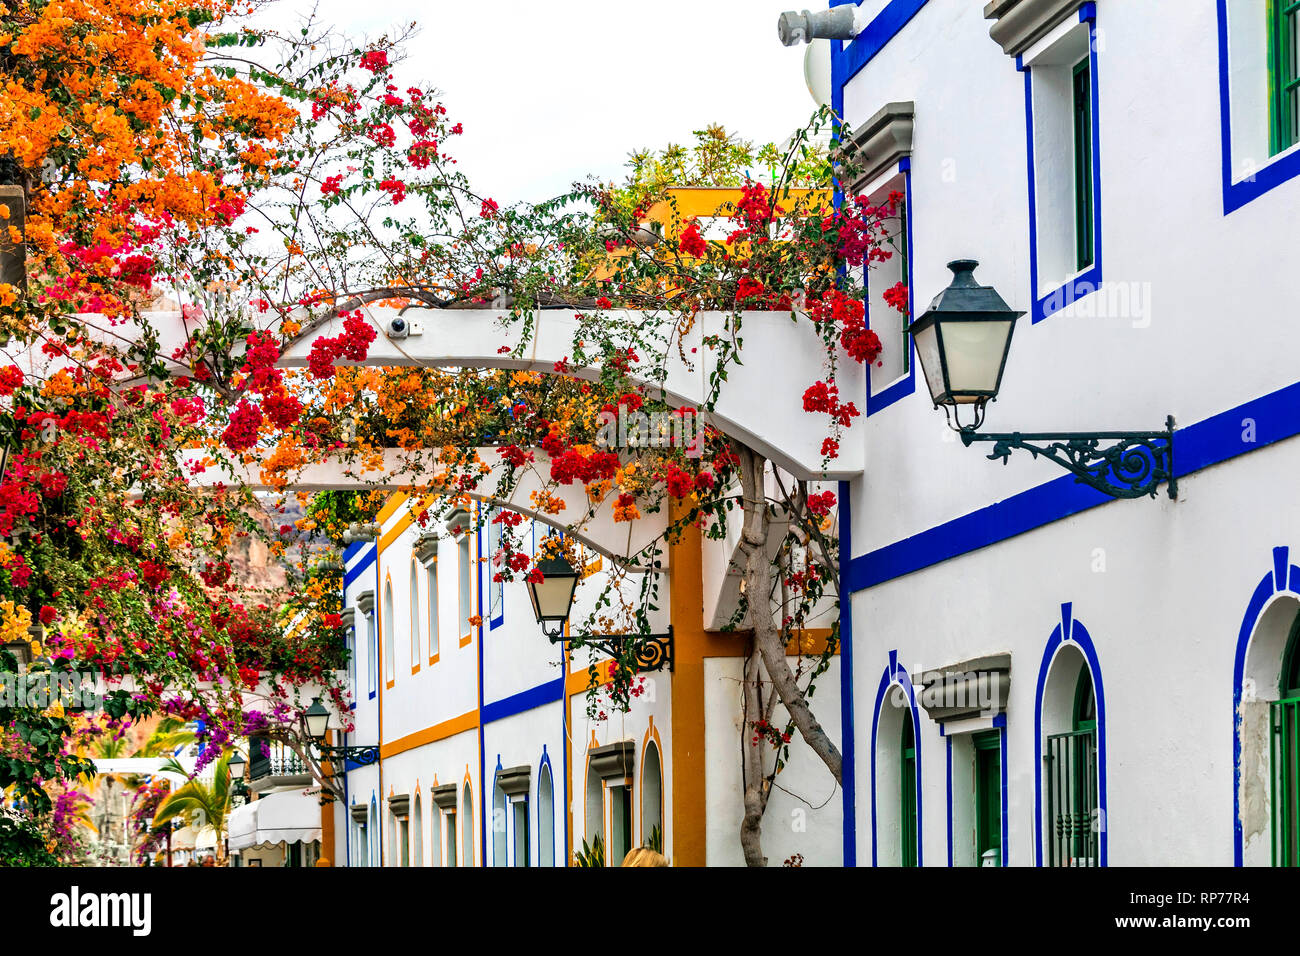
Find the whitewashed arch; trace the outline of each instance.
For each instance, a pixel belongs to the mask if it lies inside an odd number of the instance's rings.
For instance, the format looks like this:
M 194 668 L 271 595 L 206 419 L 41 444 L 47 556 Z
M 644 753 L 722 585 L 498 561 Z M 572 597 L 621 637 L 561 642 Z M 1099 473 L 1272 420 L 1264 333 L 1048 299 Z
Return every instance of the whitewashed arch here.
M 783 469 L 804 480 L 843 480 L 861 475 L 866 461 L 863 441 L 842 441 L 840 454 L 823 474 L 821 446 L 829 430 L 825 416 L 804 412 L 801 397 L 808 386 L 826 377 L 826 356 L 810 320 L 802 315 L 793 320 L 788 312 L 741 312 L 739 364 L 732 363 L 708 423 L 756 450 Z M 502 345 L 516 345 L 517 333 L 502 323 L 508 313 L 489 310 L 406 310 L 402 318 L 420 331 L 397 340 L 384 333 L 400 310 L 372 305 L 361 310 L 380 333 L 370 347 L 363 365 L 503 368 L 555 374 L 556 364 L 571 358 L 579 320 L 573 310 L 540 310 L 534 313 L 532 337 L 517 351 L 501 354 Z M 689 329 L 670 345 L 662 389 L 670 406 L 700 406 L 708 396 L 717 366 L 716 354 L 703 343 L 710 336 L 726 335 L 728 313 L 700 312 Z M 169 357 L 185 346 L 196 324 L 176 312 L 144 312 L 144 322 L 157 337 L 160 356 Z M 340 334 L 344 320 L 332 317 L 305 328 L 284 350 L 281 367 L 305 367 L 315 340 Z M 81 315 L 93 336 L 122 349 L 141 339 L 145 329 L 131 322 L 113 326 L 101 316 Z M 840 394 L 849 401 L 866 395 L 866 368 L 840 353 L 836 375 Z M 666 326 L 671 319 L 646 313 L 619 312 L 620 320 L 640 322 L 648 329 Z M 567 374 L 595 379 L 599 367 L 569 368 Z M 186 371 L 177 364 L 176 375 Z

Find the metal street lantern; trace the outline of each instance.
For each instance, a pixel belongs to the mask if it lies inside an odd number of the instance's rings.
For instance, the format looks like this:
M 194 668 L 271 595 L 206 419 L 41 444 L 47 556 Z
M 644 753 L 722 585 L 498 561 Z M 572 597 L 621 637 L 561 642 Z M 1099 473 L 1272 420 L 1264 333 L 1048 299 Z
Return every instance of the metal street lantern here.
M 322 741 L 325 737 L 329 722 L 329 713 L 317 696 L 304 714 L 304 720 L 306 724 L 308 734 L 314 741 Z
M 1013 450 L 1027 450 L 1035 457 L 1044 456 L 1074 474 L 1075 480 L 1114 498 L 1155 497 L 1159 484 L 1166 483 L 1170 498 L 1178 496 L 1173 463 L 1174 418 L 1168 415 L 1164 431 L 1137 432 L 1103 431 L 1094 432 L 980 433 L 987 403 L 998 396 L 1016 319 L 1025 313 L 1012 310 L 994 289 L 977 284 L 972 274 L 979 262 L 967 258 L 947 263 L 954 275 L 952 281 L 910 327 L 933 403 L 941 408 L 966 447 L 976 442 L 994 442 L 989 459 L 1007 463 Z M 962 424 L 958 416 L 961 406 L 972 406 L 972 423 Z
M 638 668 L 646 671 L 672 667 L 672 628 L 661 634 L 583 634 L 571 638 L 565 636 L 564 629 L 570 614 L 579 575 L 566 559 L 559 556 L 546 556 L 537 561 L 536 569 L 542 573 L 542 581 L 528 580 L 527 585 L 535 616 L 544 633 L 553 644 L 573 640 L 602 651 L 612 657 L 617 657 L 622 646 L 631 641 L 635 641 L 634 657 Z
M 538 561 L 537 569 L 542 575 L 542 581 L 527 580 L 527 587 L 535 615 L 545 634 L 554 642 L 561 639 L 565 623 L 569 617 L 579 575 L 563 557 L 549 556 Z
M 975 410 L 974 428 L 982 423 L 985 404 L 996 397 L 1000 387 L 1016 319 L 1025 314 L 1011 309 L 993 288 L 979 285 L 972 276 L 978 261 L 963 258 L 947 264 L 954 274 L 950 285 L 933 300 L 928 308 L 910 327 L 927 384 L 935 407 L 953 408 L 954 417 L 959 405 L 973 405 Z
M 246 762 L 240 753 L 236 750 L 228 762 L 228 766 L 232 781 L 239 781 L 243 779 Z

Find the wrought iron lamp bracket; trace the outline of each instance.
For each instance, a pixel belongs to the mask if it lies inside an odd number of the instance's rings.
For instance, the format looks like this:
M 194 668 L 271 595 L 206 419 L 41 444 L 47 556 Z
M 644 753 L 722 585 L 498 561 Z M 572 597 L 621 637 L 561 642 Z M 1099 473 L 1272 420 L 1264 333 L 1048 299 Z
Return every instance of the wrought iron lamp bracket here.
M 373 765 L 379 761 L 379 749 L 378 745 L 370 746 L 332 746 L 320 744 L 316 744 L 316 749 L 323 760 L 327 760 L 333 763 L 343 763 L 350 761 L 363 766 Z
M 637 634 L 604 635 L 596 634 L 569 637 L 564 635 L 562 625 L 554 629 L 544 628 L 544 632 L 551 643 L 563 643 L 578 640 L 584 645 L 593 647 L 611 657 L 619 656 L 621 646 L 630 640 L 637 640 L 634 659 L 639 671 L 673 670 L 673 629 L 671 624 L 666 633 L 645 635 Z
M 1170 499 L 1177 498 L 1177 484 L 1173 467 L 1174 417 L 1168 415 L 1165 430 L 1144 432 L 978 433 L 974 424 L 957 430 L 964 445 L 969 448 L 974 442 L 994 442 L 994 449 L 986 458 L 1007 463 L 1012 452 L 1021 449 L 1028 450 L 1036 459 L 1040 454 L 1074 474 L 1076 480 L 1114 498 L 1155 497 L 1160 483 L 1165 481 Z

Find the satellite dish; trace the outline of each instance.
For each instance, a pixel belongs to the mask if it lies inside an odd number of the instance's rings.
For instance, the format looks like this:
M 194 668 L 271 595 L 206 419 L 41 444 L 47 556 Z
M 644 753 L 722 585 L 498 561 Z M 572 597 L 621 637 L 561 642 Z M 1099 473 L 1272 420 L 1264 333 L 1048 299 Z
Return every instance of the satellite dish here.
M 808 44 L 804 59 L 804 78 L 810 94 L 815 102 L 820 106 L 830 106 L 832 95 L 831 68 L 831 52 L 830 41 L 826 39 L 814 39 Z

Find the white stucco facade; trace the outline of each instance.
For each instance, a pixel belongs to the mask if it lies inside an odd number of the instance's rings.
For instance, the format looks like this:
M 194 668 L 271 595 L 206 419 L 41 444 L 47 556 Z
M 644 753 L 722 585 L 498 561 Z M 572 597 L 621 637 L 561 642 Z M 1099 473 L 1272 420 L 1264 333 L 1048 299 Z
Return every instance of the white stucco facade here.
M 998 715 L 943 722 L 916 706 L 919 854 L 923 865 L 975 863 L 980 839 L 977 738 L 996 746 L 1002 775 L 1000 862 L 1017 866 L 1051 862 L 1047 736 L 1069 732 L 1078 673 L 1086 668 L 1096 697 L 1091 792 L 1093 842 L 1068 842 L 1064 862 L 1127 865 L 1269 863 L 1271 834 L 1266 704 L 1278 698 L 1282 658 L 1297 612 L 1300 509 L 1291 501 L 1289 477 L 1300 462 L 1300 337 L 1287 309 L 1294 296 L 1285 249 L 1300 207 L 1294 149 L 1268 156 L 1263 3 L 1226 3 L 1226 23 L 1211 2 L 1002 3 L 1003 15 L 1043 12 L 1042 30 L 1009 54 L 992 36 L 982 5 L 961 0 L 893 0 L 835 63 L 845 119 L 857 127 L 892 102 L 912 105 L 911 142 L 871 187 L 907 190 L 913 316 L 947 285 L 949 260 L 978 258 L 977 279 L 1025 314 L 1015 331 L 1001 392 L 982 429 L 997 432 L 1159 431 L 1173 414 L 1178 497 L 1112 501 L 1079 486 L 1055 464 L 1016 451 L 1005 466 L 985 458 L 992 446 L 964 447 L 932 404 L 921 372 L 867 386 L 880 399 L 855 434 L 870 450 L 863 478 L 847 483 L 852 559 L 842 570 L 850 602 L 853 796 L 845 838 L 857 864 L 902 862 L 900 720 L 891 681 L 1009 654 L 1009 697 Z M 1053 97 L 1069 106 L 1068 73 L 1077 62 L 1090 72 L 1093 262 L 1076 271 L 1075 154 Z M 876 311 L 886 349 L 900 340 L 880 311 Z

